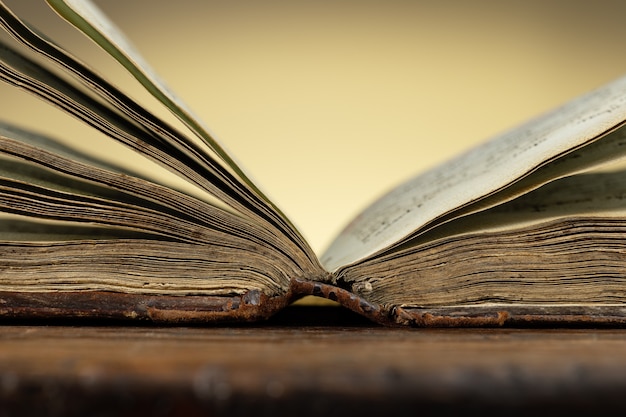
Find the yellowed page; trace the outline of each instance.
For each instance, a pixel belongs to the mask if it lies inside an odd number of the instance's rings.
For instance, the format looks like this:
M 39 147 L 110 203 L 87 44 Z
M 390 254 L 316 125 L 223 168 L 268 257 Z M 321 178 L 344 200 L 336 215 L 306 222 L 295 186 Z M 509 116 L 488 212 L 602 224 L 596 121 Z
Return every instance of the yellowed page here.
M 231 155 L 202 121 L 179 96 L 173 92 L 116 25 L 94 4 L 89 0 L 47 0 L 50 6 L 61 16 L 80 30 L 114 58 L 142 84 L 144 88 L 164 105 L 178 118 L 224 162 L 224 167 L 230 170 L 242 180 L 245 186 L 251 189 L 278 212 L 278 210 L 245 173 Z
M 435 219 L 453 210 L 505 188 L 547 161 L 594 140 L 622 123 L 626 112 L 626 76 L 575 100 L 552 112 L 493 139 L 454 159 L 400 185 L 368 207 L 343 230 L 322 257 L 322 261 L 327 269 L 334 270 L 343 265 L 352 263 L 374 254 L 400 241 Z
M 178 117 L 206 140 L 210 147 L 224 159 L 233 169 L 235 164 L 228 160 L 228 156 L 222 151 L 222 146 L 215 141 L 208 129 L 181 98 L 173 92 L 133 45 L 107 16 L 103 14 L 97 6 L 88 0 L 50 0 L 49 4 L 62 16 L 91 38 L 124 66 L 152 94 L 172 111 Z

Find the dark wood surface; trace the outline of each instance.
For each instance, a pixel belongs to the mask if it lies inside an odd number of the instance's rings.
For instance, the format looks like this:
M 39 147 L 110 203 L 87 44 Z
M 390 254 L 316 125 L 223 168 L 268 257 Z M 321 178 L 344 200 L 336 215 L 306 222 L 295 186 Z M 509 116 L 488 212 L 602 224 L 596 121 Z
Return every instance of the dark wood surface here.
M 0 416 L 85 415 L 107 416 L 128 415 L 190 416 L 199 415 L 398 415 L 440 415 L 468 411 L 504 415 L 527 414 L 590 414 L 626 411 L 626 328 L 404 329 L 379 327 L 333 308 L 292 308 L 268 323 L 230 327 L 164 327 L 95 323 L 4 323 L 0 328 Z

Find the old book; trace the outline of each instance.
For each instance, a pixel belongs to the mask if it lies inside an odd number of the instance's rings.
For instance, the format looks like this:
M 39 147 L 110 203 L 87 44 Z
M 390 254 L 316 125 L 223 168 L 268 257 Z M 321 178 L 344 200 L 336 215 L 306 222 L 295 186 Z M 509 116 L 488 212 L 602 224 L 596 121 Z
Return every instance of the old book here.
M 626 154 L 626 78 L 619 79 L 473 149 L 396 187 L 357 216 L 319 258 L 285 215 L 256 186 L 190 110 L 162 82 L 118 30 L 92 3 L 78 0 L 46 0 L 59 14 L 116 59 L 139 83 L 182 122 L 187 130 L 172 127 L 15 15 L 1 2 L 0 21 L 6 33 L 0 46 L 2 80 L 47 101 L 179 176 L 187 186 L 177 187 L 115 165 L 98 154 L 84 154 L 54 139 L 13 125 L 8 121 L 0 121 L 0 316 L 4 318 L 81 318 L 152 320 L 158 322 L 230 322 L 266 319 L 302 296 L 311 295 L 328 298 L 379 323 L 394 325 L 438 326 L 497 325 L 512 323 L 626 323 L 626 173 L 619 163 Z

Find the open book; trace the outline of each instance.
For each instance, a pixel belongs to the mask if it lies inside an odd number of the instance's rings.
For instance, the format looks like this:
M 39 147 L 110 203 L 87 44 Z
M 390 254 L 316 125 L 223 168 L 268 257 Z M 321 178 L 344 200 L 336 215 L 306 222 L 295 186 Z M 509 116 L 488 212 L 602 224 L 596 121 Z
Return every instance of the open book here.
M 46 0 L 57 13 L 103 48 L 184 125 L 186 131 L 168 124 L 29 25 L 0 2 L 0 24 L 9 36 L 0 37 L 0 79 L 54 105 L 179 176 L 196 191 L 163 183 L 156 179 L 118 166 L 94 154 L 81 153 L 55 139 L 0 121 L 0 318 L 87 318 L 146 319 L 158 322 L 214 322 L 264 320 L 306 294 L 327 298 L 380 323 L 394 325 L 440 326 L 491 325 L 544 322 L 626 323 L 626 173 L 619 165 L 626 152 L 626 78 L 619 79 L 396 187 L 358 215 L 337 237 L 325 253 L 318 257 L 285 215 L 252 182 L 196 116 L 164 84 L 113 24 L 88 0 Z

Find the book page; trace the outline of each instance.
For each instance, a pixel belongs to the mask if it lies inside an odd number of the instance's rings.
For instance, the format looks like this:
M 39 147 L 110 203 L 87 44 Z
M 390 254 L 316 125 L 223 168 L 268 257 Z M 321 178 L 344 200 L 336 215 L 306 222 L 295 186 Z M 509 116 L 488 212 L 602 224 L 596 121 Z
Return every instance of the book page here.
M 559 179 L 515 199 L 483 211 L 472 214 L 440 226 L 414 239 L 408 240 L 403 249 L 411 250 L 425 244 L 454 236 L 454 238 L 468 234 L 502 232 L 525 229 L 561 219 L 625 218 L 626 212 L 626 165 L 623 161 L 615 164 L 609 164 L 610 168 L 606 170 L 598 169 L 591 172 Z
M 119 28 L 102 13 L 98 7 L 89 0 L 47 0 L 52 8 L 75 27 L 83 32 L 118 61 L 153 95 L 164 104 L 177 116 L 186 123 L 192 125 L 192 130 L 198 130 L 206 134 L 209 145 L 222 157 L 221 146 L 214 141 L 207 132 L 208 130 L 193 113 L 186 103 L 170 89 L 127 38 L 123 34 Z
M 131 74 L 157 99 L 177 117 L 212 151 L 224 162 L 223 166 L 233 177 L 233 189 L 239 195 L 235 197 L 251 200 L 256 209 L 274 225 L 275 224 L 302 249 L 308 252 L 311 258 L 313 255 L 307 243 L 294 225 L 281 211 L 257 186 L 246 174 L 200 120 L 179 97 L 174 94 L 113 22 L 89 0 L 47 0 L 48 4 L 62 17 L 92 40 L 114 58 Z
M 326 268 L 332 271 L 343 265 L 352 263 L 374 254 L 400 241 L 435 219 L 504 188 L 531 172 L 544 163 L 597 138 L 624 122 L 626 111 L 626 76 L 568 103 L 560 108 L 510 131 L 400 185 L 369 206 L 343 230 L 322 257 L 322 262 Z
M 512 201 L 440 226 L 393 250 L 340 270 L 338 278 L 349 285 L 370 302 L 411 307 L 463 305 L 464 316 L 472 316 L 464 308 L 515 303 L 549 306 L 581 299 L 588 303 L 616 303 L 618 296 L 624 295 L 623 264 L 626 205 L 626 174 L 622 167 L 614 166 L 609 170 L 570 176 L 552 182 Z M 497 311 L 511 311 L 506 308 Z
M 81 31 L 107 52 L 138 80 L 149 92 L 163 104 L 206 144 L 224 162 L 226 167 L 238 176 L 245 184 L 278 212 L 278 210 L 245 173 L 199 118 L 194 113 L 183 100 L 172 91 L 126 37 L 118 27 L 89 0 L 47 0 L 51 7 L 61 16 Z

